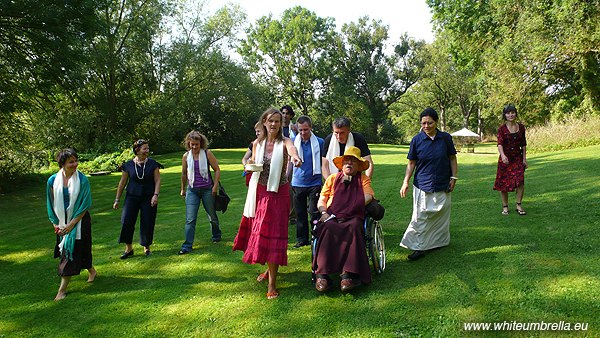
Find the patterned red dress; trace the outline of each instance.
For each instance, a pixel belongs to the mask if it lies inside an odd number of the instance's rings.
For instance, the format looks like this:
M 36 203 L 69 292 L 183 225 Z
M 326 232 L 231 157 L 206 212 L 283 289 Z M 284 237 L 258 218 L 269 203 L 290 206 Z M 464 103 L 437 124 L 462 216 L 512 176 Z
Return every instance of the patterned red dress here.
M 503 146 L 504 153 L 508 158 L 509 163 L 505 165 L 502 161 L 501 156 L 499 156 L 496 178 L 493 189 L 499 191 L 510 192 L 515 191 L 516 188 L 524 184 L 524 174 L 525 168 L 523 162 L 523 149 L 526 145 L 525 128 L 523 124 L 518 124 L 519 130 L 515 133 L 511 133 L 504 123 L 498 130 L 498 139 L 497 144 Z

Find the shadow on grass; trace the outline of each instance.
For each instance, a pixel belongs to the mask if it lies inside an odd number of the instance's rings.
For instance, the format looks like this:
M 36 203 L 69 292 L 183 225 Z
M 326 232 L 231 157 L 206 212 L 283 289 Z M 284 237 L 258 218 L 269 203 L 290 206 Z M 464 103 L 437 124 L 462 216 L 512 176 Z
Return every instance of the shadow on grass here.
M 182 256 L 175 255 L 183 240 L 184 204 L 179 194 L 180 175 L 175 169 L 164 174 L 152 257 L 137 255 L 125 262 L 118 259 L 123 247 L 116 243 L 120 229 L 120 210 L 111 210 L 119 175 L 92 178 L 94 258 L 100 277 L 91 285 L 85 283 L 86 273 L 72 279 L 68 298 L 57 304 L 51 301 L 57 289 L 56 260 L 50 259 L 53 237 L 45 213 L 43 186 L 0 197 L 0 211 L 6 220 L 0 230 L 0 266 L 4 275 L 0 282 L 0 306 L 9 310 L 0 321 L 3 335 L 77 335 L 87 331 L 90 335 L 231 336 L 451 336 L 466 335 L 461 323 L 514 321 L 525 322 L 588 322 L 591 330 L 585 333 L 596 337 L 599 326 L 600 270 L 597 229 L 600 225 L 600 181 L 591 179 L 600 169 L 600 163 L 594 155 L 600 147 L 565 152 L 530 155 L 526 179 L 524 206 L 528 216 L 518 216 L 514 211 L 514 193 L 510 193 L 511 213 L 502 217 L 499 193 L 492 190 L 496 172 L 497 154 L 474 156 L 459 153 L 459 181 L 452 197 L 451 244 L 415 262 L 406 261 L 409 251 L 398 246 L 412 213 L 412 198 L 401 199 L 398 195 L 406 164 L 406 148 L 377 147 L 373 157 L 381 156 L 381 162 L 376 164 L 374 188 L 386 209 L 386 217 L 382 220 L 388 260 L 385 273 L 373 276 L 373 284 L 344 295 L 336 288 L 324 295 L 318 294 L 310 280 L 310 250 L 289 250 L 289 266 L 282 267 L 278 285 L 282 295 L 272 302 L 265 299 L 266 285 L 255 282 L 256 275 L 265 268 L 241 263 L 241 253 L 231 251 L 246 192 L 239 170 L 224 170 L 222 181 L 233 199 L 227 212 L 219 215 L 225 241 L 213 246 L 204 212 L 200 211 L 193 254 Z M 235 168 L 243 151 L 217 152 L 224 167 Z M 58 327 L 53 320 L 58 312 L 71 319 L 70 326 Z M 179 166 L 181 153 L 171 161 Z

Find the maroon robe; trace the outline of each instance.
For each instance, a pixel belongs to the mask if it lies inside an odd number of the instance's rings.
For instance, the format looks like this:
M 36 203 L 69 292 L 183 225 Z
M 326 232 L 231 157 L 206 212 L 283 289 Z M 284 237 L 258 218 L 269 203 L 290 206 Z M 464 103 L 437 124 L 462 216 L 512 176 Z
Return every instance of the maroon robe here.
M 317 232 L 318 239 L 313 264 L 313 269 L 317 275 L 347 272 L 357 274 L 363 284 L 371 284 L 371 273 L 366 250 L 364 234 L 365 202 L 360 173 L 354 176 L 349 185 L 343 183 L 344 174 L 340 172 L 335 179 L 333 200 L 327 211 L 331 215 L 336 215 L 335 219 L 330 220 L 318 227 Z

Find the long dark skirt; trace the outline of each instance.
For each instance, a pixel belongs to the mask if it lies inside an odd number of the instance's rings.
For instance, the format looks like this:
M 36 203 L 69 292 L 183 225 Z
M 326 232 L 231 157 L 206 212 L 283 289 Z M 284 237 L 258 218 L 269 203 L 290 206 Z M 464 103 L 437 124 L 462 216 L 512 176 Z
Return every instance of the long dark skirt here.
M 82 269 L 88 269 L 92 267 L 92 247 L 91 224 L 91 218 L 89 212 L 86 212 L 81 222 L 81 239 L 75 241 L 73 256 L 73 260 L 69 260 L 65 255 L 61 255 L 58 246 L 60 242 L 60 236 L 56 235 L 56 243 L 54 251 L 54 258 L 61 258 L 58 267 L 58 276 L 68 276 L 79 275 Z
M 316 274 L 329 274 L 346 272 L 360 275 L 359 278 L 363 284 L 371 284 L 371 273 L 367 255 L 364 237 L 363 221 L 359 218 L 355 218 L 339 222 L 336 220 L 331 220 L 319 226 L 317 246 L 313 264 Z

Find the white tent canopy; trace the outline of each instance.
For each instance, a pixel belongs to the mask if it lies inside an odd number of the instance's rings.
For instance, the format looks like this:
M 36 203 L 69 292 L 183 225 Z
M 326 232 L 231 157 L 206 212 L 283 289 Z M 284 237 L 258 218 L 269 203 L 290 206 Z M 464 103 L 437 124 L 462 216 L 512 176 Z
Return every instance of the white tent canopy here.
M 471 137 L 478 137 L 480 136 L 476 133 L 471 131 L 466 128 L 464 128 L 460 130 L 450 134 L 452 135 L 450 136 L 454 136 Z

